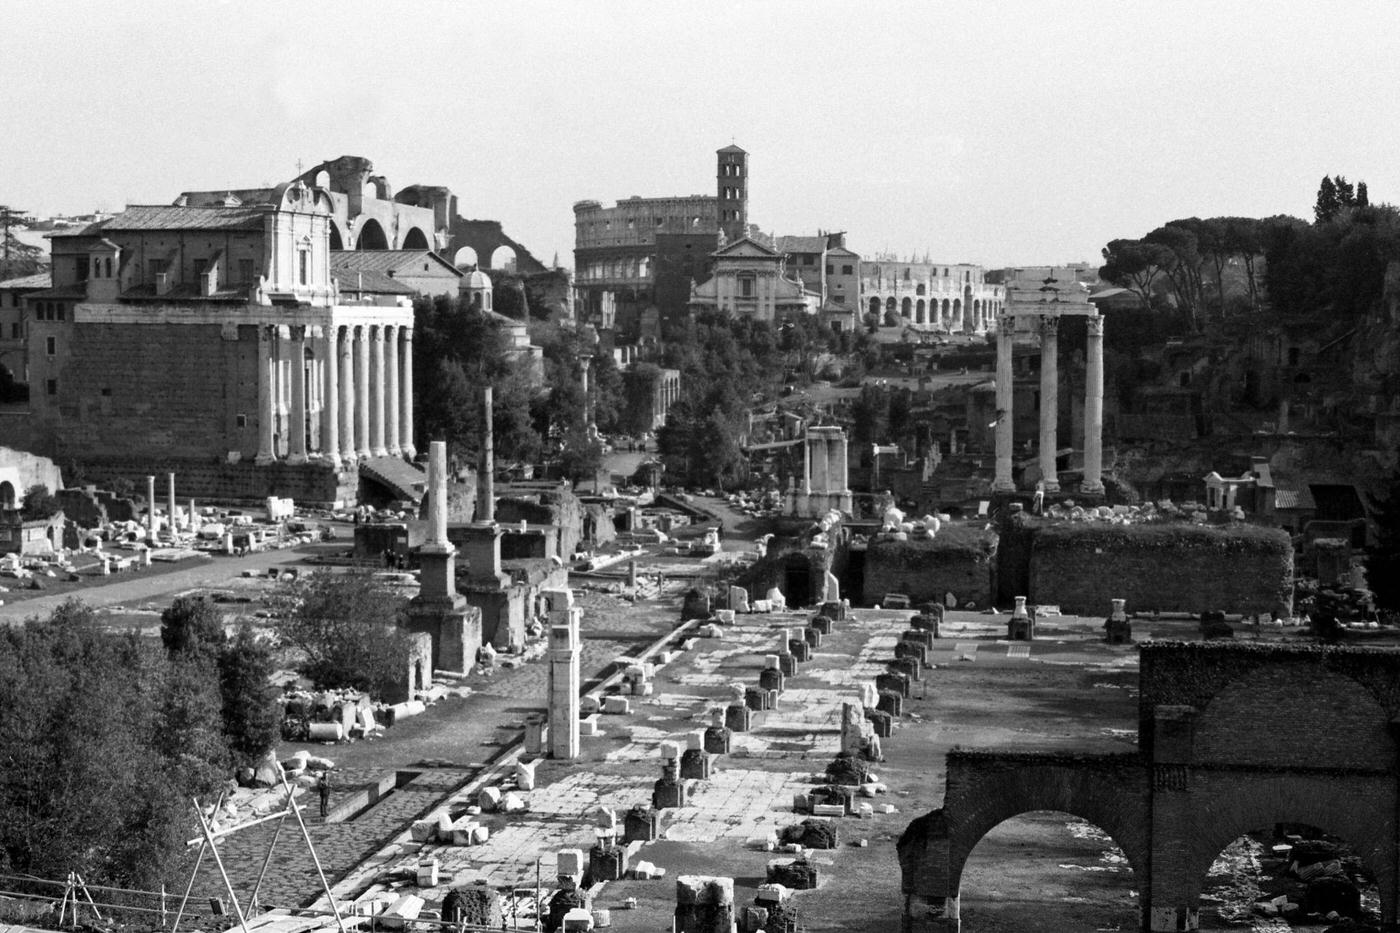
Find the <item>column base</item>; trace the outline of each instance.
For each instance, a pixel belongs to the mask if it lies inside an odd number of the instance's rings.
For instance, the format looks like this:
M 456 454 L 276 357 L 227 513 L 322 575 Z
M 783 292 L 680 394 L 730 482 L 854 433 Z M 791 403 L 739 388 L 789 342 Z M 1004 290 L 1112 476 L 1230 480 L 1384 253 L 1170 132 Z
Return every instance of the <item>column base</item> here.
M 309 462 L 309 457 L 305 454 L 290 454 L 285 461 L 288 465 L 303 465 Z
M 265 466 L 275 462 L 277 458 L 272 453 L 259 452 L 254 459 L 254 463 L 259 466 Z
M 1105 493 L 1105 488 L 1101 481 L 1090 481 L 1086 480 L 1080 484 L 1080 492 L 1084 494 L 1093 495 L 1101 495 Z
M 1061 488 L 1058 479 L 1043 479 L 1041 480 L 1044 492 L 1048 494 L 1059 493 Z
M 349 467 L 353 466 L 357 463 L 358 459 L 356 452 L 352 451 L 342 451 L 339 456 L 339 460 L 344 467 Z
M 387 450 L 382 447 L 377 447 L 372 450 L 372 456 L 377 457 L 385 457 L 389 455 Z
M 370 449 L 367 448 L 363 449 L 359 449 L 355 451 L 355 458 L 361 461 L 369 459 L 372 455 Z
M 410 444 L 405 444 L 400 447 L 402 455 L 406 460 L 412 461 L 416 458 L 417 450 Z
M 386 448 L 388 457 L 401 458 L 401 450 L 396 446 L 390 446 Z
M 997 477 L 993 482 L 992 487 L 993 492 L 1003 493 L 1016 491 L 1016 487 L 1013 480 L 1001 477 Z
M 320 458 L 332 468 L 338 472 L 342 469 L 342 463 L 340 457 L 334 454 L 321 454 Z

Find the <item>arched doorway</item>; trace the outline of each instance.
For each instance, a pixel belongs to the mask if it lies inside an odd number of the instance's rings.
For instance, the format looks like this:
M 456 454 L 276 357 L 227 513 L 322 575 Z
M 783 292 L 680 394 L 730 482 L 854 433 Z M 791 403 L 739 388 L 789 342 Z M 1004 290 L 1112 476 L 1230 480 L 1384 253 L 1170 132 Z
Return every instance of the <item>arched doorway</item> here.
M 8 481 L 0 481 L 0 508 L 5 509 L 12 509 L 16 508 L 16 491 L 13 485 Z
M 1333 911 L 1348 919 L 1378 926 L 1382 915 L 1381 897 L 1375 874 L 1348 842 L 1307 824 L 1277 823 L 1241 834 L 1221 850 L 1204 876 L 1199 905 L 1199 931 L 1235 929 L 1263 914 L 1291 924 L 1305 924 L 1307 915 L 1324 916 Z M 1273 909 L 1255 907 L 1265 901 L 1276 904 Z
M 906 296 L 901 300 L 900 309 L 901 317 L 907 320 L 911 317 L 912 305 L 912 300 Z
M 405 250 L 425 250 L 429 249 L 429 242 L 426 236 L 421 229 L 414 227 L 409 229 L 403 240 L 401 248 Z
M 942 302 L 940 321 L 946 329 L 949 325 L 951 316 L 950 303 L 949 299 L 944 298 Z
M 915 307 L 915 319 L 916 323 L 922 324 L 926 323 L 926 304 L 924 299 L 921 298 L 917 300 Z
M 962 311 L 962 305 L 960 299 L 953 299 L 950 322 L 950 329 L 956 332 L 960 332 L 963 328 Z
M 356 242 L 356 249 L 373 251 L 380 250 L 385 250 L 389 248 L 387 238 L 381 225 L 374 219 L 370 218 L 362 225 Z
M 1121 847 L 1099 826 L 1062 811 L 1029 811 L 1004 820 L 983 835 L 952 880 L 957 891 L 962 930 L 966 933 L 994 930 L 1137 930 L 1142 923 L 1135 871 Z
M 475 249 L 469 246 L 463 246 L 454 253 L 453 265 L 458 269 L 475 268 L 479 266 L 479 261 L 477 253 Z
M 490 269 L 510 272 L 514 272 L 517 267 L 517 258 L 516 251 L 508 245 L 501 245 L 494 250 L 491 257 Z

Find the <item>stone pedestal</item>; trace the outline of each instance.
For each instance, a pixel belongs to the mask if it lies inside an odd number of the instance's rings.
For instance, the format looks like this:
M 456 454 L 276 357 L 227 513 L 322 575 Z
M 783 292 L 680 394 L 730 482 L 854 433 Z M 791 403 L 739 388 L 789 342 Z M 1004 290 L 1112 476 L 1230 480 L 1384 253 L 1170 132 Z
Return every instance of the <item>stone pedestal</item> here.
M 542 714 L 531 714 L 525 718 L 524 744 L 525 754 L 529 756 L 540 756 L 544 754 L 547 717 Z
M 889 691 L 897 693 L 904 698 L 908 698 L 910 694 L 910 680 L 906 674 L 894 671 L 877 675 L 875 682 L 877 691 Z
M 687 791 L 684 783 L 676 779 L 663 777 L 655 782 L 652 798 L 652 806 L 659 810 L 670 808 L 681 808 L 687 806 Z
M 814 649 L 818 648 L 822 645 L 823 634 L 818 630 L 810 626 L 805 629 L 803 633 L 805 641 Z
M 732 732 L 737 732 L 741 733 L 750 731 L 752 722 L 752 710 L 743 704 L 730 704 L 725 711 L 725 727 Z
M 903 698 L 898 692 L 887 690 L 881 690 L 877 709 L 891 717 L 898 717 L 902 715 L 902 706 Z
M 881 738 L 889 738 L 892 734 L 893 714 L 883 709 L 865 709 L 865 716 L 875 735 Z
M 706 780 L 710 778 L 713 765 L 713 756 L 704 750 L 688 749 L 682 755 L 680 761 L 680 778 L 684 780 L 690 779 L 699 780 Z
M 833 623 L 832 619 L 824 615 L 818 615 L 811 620 L 810 627 L 822 635 L 827 635 L 831 633 L 833 627 Z
M 761 689 L 768 690 L 776 690 L 780 692 L 784 689 L 784 674 L 778 669 L 765 669 L 760 673 L 759 685 Z
M 568 760 L 576 759 L 580 752 L 579 718 L 580 714 L 580 657 L 579 610 L 568 605 L 550 611 L 549 644 L 548 650 L 549 664 L 549 757 Z
M 624 844 L 636 841 L 645 842 L 653 841 L 659 837 L 660 831 L 660 813 L 655 809 L 642 805 L 637 805 L 628 810 L 624 818 Z
M 750 687 L 745 690 L 744 704 L 750 711 L 762 711 L 768 709 L 768 695 L 766 689 Z
M 704 741 L 704 751 L 713 754 L 729 754 L 732 734 L 730 729 L 721 724 L 711 726 L 705 730 Z
M 797 667 L 797 660 L 791 653 L 785 654 L 779 656 L 779 666 L 778 670 L 785 676 L 791 676 L 795 675 Z
M 913 659 L 921 666 L 927 662 L 927 649 L 924 645 L 912 642 L 900 642 L 895 645 L 895 656 L 897 660 Z
M 589 850 L 589 861 L 588 874 L 593 884 L 603 881 L 618 881 L 624 877 L 628 868 L 627 851 L 625 847 L 614 845 L 605 846 L 596 845 Z
M 811 659 L 812 645 L 805 639 L 791 639 L 789 642 L 789 654 L 797 664 L 809 661 Z
M 1111 613 L 1105 622 L 1106 642 L 1110 644 L 1126 644 L 1132 641 L 1131 626 L 1126 612 L 1124 599 L 1113 599 Z
M 932 650 L 934 646 L 934 641 L 937 636 L 934 630 L 915 627 L 905 631 L 901 636 L 901 641 L 907 643 L 913 643 L 921 645 L 927 649 Z
M 1008 631 L 1007 636 L 1009 640 L 1016 640 L 1031 641 L 1035 636 L 1035 628 L 1034 619 L 1026 606 L 1026 597 L 1016 596 L 1012 617 L 1008 622 Z
M 897 658 L 889 664 L 890 670 L 895 673 L 904 675 L 911 682 L 919 682 L 922 678 L 922 664 L 918 659 L 906 657 L 904 658 Z
M 843 602 L 839 601 L 828 601 L 821 604 L 819 608 L 820 614 L 835 621 L 846 621 L 848 614 L 847 610 Z

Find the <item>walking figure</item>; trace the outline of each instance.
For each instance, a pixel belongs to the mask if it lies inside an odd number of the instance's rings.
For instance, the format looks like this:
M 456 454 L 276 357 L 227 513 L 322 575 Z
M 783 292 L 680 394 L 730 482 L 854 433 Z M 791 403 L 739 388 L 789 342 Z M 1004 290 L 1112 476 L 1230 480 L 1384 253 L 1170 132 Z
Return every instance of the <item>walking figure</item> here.
M 329 771 L 323 771 L 317 783 L 320 803 L 320 816 L 324 819 L 328 814 L 328 804 L 330 796 L 331 786 L 329 775 Z

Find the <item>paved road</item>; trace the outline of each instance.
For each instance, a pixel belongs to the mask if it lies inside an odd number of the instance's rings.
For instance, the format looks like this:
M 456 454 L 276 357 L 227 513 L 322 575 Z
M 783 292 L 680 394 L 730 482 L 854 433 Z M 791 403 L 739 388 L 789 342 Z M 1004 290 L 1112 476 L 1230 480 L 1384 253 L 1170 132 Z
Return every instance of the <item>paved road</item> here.
M 239 578 L 245 569 L 262 573 L 268 568 L 297 562 L 307 557 L 305 553 L 290 549 L 259 552 L 242 557 L 217 556 L 210 560 L 196 560 L 187 568 L 156 575 L 142 575 L 141 571 L 130 571 L 112 578 L 112 582 L 101 586 L 92 586 L 14 602 L 0 606 L 0 624 L 15 624 L 36 615 L 45 616 L 70 597 L 76 597 L 94 607 L 135 604 L 160 596 L 199 587 L 217 587 Z

